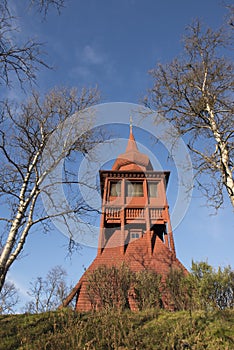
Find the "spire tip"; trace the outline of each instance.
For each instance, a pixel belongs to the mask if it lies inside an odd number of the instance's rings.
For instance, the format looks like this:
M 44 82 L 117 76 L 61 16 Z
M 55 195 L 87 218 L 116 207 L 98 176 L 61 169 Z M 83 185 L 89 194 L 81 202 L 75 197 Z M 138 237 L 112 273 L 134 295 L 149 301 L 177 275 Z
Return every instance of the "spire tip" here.
M 133 119 L 132 121 L 132 116 L 130 116 L 130 131 L 132 134 L 132 125 Z

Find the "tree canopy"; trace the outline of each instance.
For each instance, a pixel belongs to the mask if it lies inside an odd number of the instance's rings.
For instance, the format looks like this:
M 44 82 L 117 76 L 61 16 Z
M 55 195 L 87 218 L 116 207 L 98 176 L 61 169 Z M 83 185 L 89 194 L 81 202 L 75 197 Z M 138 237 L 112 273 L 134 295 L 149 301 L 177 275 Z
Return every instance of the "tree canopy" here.
M 234 153 L 234 121 L 233 114 L 234 110 L 233 99 L 233 62 L 230 57 L 231 41 L 229 31 L 224 27 L 217 30 L 203 29 L 201 23 L 197 20 L 187 28 L 186 34 L 183 40 L 184 46 L 184 51 L 182 55 L 165 64 L 160 63 L 150 71 L 153 81 L 153 86 L 149 90 L 145 103 L 174 124 L 178 132 L 178 137 L 183 136 L 193 156 L 193 163 L 198 186 L 208 198 L 208 202 L 216 208 L 220 207 L 224 200 L 224 192 L 225 190 L 234 208 L 234 163 L 233 159 Z
M 74 167 L 66 167 L 65 159 L 72 161 L 72 151 L 83 154 L 88 152 L 101 140 L 101 136 L 94 135 L 92 129 L 94 115 L 82 112 L 88 107 L 96 103 L 100 96 L 96 89 L 84 89 L 80 91 L 63 89 L 52 89 L 43 99 L 38 93 L 34 92 L 28 101 L 15 106 L 7 101 L 2 105 L 0 127 L 0 199 L 4 206 L 4 210 L 0 215 L 0 291 L 4 283 L 6 275 L 10 267 L 22 251 L 28 235 L 31 228 L 37 224 L 46 224 L 51 217 L 61 217 L 65 225 L 69 226 L 66 221 L 70 214 L 82 215 L 91 210 L 78 194 L 71 191 L 67 193 L 68 198 L 70 192 L 70 204 L 60 202 L 56 204 L 52 194 L 56 189 L 52 186 L 59 185 L 70 186 L 78 183 Z M 62 163 L 63 176 L 59 179 L 52 176 L 53 170 Z M 47 198 L 47 211 L 43 206 L 41 200 L 42 194 Z M 72 236 L 71 227 L 67 228 L 72 242 Z M 53 214 L 48 211 L 48 207 L 53 207 Z M 59 148 L 59 140 L 63 141 Z

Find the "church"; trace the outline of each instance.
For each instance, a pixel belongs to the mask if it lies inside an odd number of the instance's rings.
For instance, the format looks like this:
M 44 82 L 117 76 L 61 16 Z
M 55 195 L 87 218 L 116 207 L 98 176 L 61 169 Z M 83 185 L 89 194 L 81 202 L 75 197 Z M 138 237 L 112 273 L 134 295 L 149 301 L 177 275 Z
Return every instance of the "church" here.
M 166 195 L 166 190 L 169 179 L 170 172 L 166 171 L 157 171 L 153 169 L 151 162 L 148 156 L 139 151 L 134 137 L 132 125 L 130 125 L 130 130 L 129 137 L 125 153 L 119 155 L 115 161 L 111 170 L 100 170 L 100 180 L 102 203 L 102 212 L 100 222 L 100 229 L 97 256 L 64 301 L 63 306 L 67 306 L 75 297 L 76 302 L 74 308 L 78 311 L 88 311 L 93 309 L 86 290 L 87 284 L 87 277 L 89 273 L 103 265 L 107 267 L 115 266 L 117 267 L 124 263 L 134 272 L 138 272 L 148 269 L 161 275 L 164 281 L 171 268 L 177 268 L 181 270 L 186 274 L 187 270 L 177 258 L 169 212 L 169 208 Z M 164 297 L 164 308 L 170 308 L 168 301 Z M 129 300 L 129 304 L 134 311 L 134 300 Z

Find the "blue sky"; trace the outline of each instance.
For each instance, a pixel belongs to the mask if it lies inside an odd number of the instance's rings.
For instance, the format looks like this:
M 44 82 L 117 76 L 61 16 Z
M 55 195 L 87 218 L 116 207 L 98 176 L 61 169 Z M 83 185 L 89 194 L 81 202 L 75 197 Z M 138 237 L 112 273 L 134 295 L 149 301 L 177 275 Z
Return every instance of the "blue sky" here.
M 185 27 L 191 23 L 193 19 L 200 18 L 205 24 L 215 28 L 221 24 L 227 12 L 219 0 L 92 0 L 70 0 L 59 16 L 55 11 L 49 12 L 47 19 L 43 22 L 32 9 L 25 11 L 25 1 L 12 1 L 12 6 L 19 17 L 18 23 L 20 30 L 18 34 L 19 38 L 30 37 L 37 37 L 39 42 L 45 42 L 46 59 L 48 63 L 54 66 L 53 70 L 42 69 L 38 74 L 37 89 L 43 93 L 55 86 L 83 87 L 97 85 L 101 93 L 101 102 L 120 102 L 139 103 L 152 83 L 148 71 L 158 62 L 168 62 L 182 52 L 181 38 L 185 32 Z M 198 192 L 194 191 L 191 203 L 182 222 L 174 231 L 177 256 L 188 269 L 192 259 L 196 261 L 207 259 L 209 263 L 215 266 L 234 265 L 234 256 L 233 251 L 234 243 L 233 214 L 231 206 L 227 200 L 223 208 L 214 216 Z M 87 247 L 82 249 L 70 258 L 66 258 L 66 250 L 67 238 L 55 228 L 48 234 L 42 234 L 39 230 L 31 233 L 26 244 L 23 257 L 15 263 L 10 272 L 9 276 L 21 290 L 21 299 L 25 298 L 29 283 L 34 277 L 43 276 L 55 265 L 61 265 L 68 271 L 68 279 L 76 283 L 83 272 L 85 266 L 87 268 L 96 255 L 96 249 Z M 168 188 L 168 198 L 173 202 L 173 197 L 176 174 L 173 164 L 168 163 L 159 145 L 151 148 L 153 152 L 160 154 L 160 161 L 165 170 L 171 170 L 171 177 Z M 25 97 L 22 92 L 14 89 L 7 93 L 13 98 Z M 122 130 L 122 136 L 127 138 L 128 131 Z M 147 142 L 139 135 L 141 143 Z M 110 123 L 116 122 L 110 115 Z

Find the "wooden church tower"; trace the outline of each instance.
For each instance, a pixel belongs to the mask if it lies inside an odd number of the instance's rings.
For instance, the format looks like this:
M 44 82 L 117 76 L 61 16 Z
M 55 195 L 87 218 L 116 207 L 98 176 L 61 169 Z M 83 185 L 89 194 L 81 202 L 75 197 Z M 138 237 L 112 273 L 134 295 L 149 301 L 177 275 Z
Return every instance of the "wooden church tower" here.
M 170 269 L 171 268 L 179 268 L 186 272 L 185 268 L 176 257 L 174 242 L 166 195 L 166 189 L 170 173 L 167 171 L 157 171 L 153 170 L 151 162 L 147 155 L 140 153 L 134 138 L 132 130 L 132 126 L 130 126 L 130 135 L 125 153 L 118 156 L 111 170 L 100 170 L 100 176 L 102 203 L 102 209 L 99 240 L 97 256 L 68 296 L 62 306 L 67 306 L 72 299 L 76 296 L 76 310 L 81 311 L 87 311 L 91 309 L 91 305 L 86 292 L 87 278 L 87 274 L 102 265 L 109 267 L 114 265 L 118 266 L 125 262 L 133 272 L 140 271 L 146 269 L 153 270 L 160 274 L 164 280 Z

